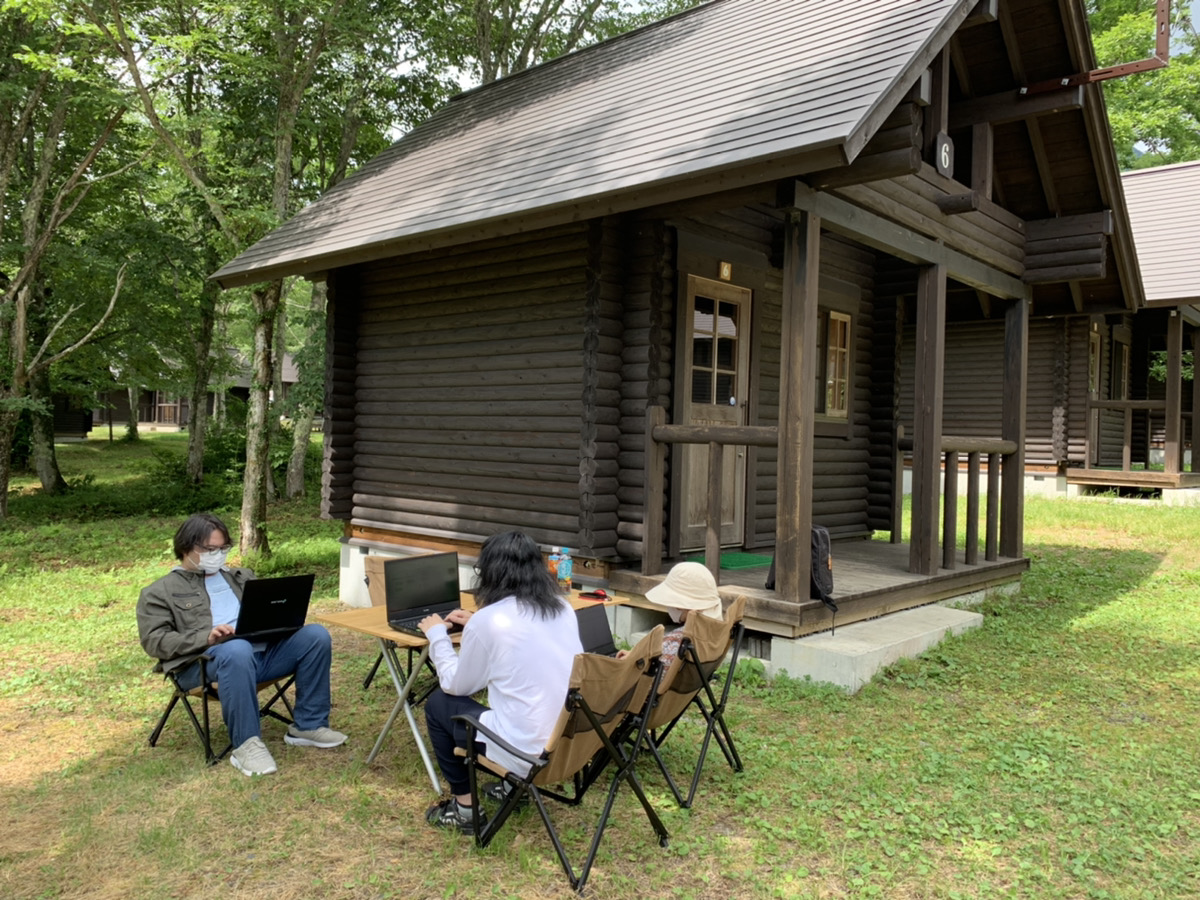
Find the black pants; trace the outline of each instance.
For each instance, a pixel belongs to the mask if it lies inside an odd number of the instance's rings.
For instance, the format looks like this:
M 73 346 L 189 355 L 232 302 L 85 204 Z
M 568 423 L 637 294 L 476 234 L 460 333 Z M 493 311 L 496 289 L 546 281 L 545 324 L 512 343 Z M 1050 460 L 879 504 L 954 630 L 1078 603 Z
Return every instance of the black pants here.
M 465 725 L 452 719 L 454 715 L 467 714 L 477 716 L 487 708 L 470 697 L 450 695 L 437 688 L 426 699 L 424 705 L 428 732 L 440 770 L 450 785 L 451 792 L 456 795 L 464 795 L 470 792 L 469 774 L 465 758 L 455 754 L 455 747 L 467 747 L 467 729 Z M 485 749 L 483 742 L 475 741 L 475 748 L 478 753 L 483 753 Z

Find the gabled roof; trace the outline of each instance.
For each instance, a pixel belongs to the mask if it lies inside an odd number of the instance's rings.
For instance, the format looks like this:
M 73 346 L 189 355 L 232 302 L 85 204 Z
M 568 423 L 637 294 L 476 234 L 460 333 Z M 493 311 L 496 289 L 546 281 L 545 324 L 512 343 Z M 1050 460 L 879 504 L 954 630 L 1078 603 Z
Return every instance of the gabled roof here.
M 457 97 L 403 139 L 214 274 L 225 287 L 322 270 L 416 250 L 641 207 L 663 199 L 696 196 L 747 183 L 772 179 L 770 164 L 786 161 L 790 175 L 849 163 L 974 5 L 976 0 L 714 0 L 695 9 Z
M 1200 160 L 1184 163 L 1123 173 L 1122 181 L 1148 305 L 1175 305 L 1200 303 Z

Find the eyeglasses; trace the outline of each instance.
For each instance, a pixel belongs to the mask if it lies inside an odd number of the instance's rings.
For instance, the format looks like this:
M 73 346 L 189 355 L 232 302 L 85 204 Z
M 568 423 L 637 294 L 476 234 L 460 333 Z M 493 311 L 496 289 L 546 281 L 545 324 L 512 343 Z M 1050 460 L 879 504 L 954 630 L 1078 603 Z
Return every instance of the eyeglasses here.
M 480 576 L 482 573 L 480 566 L 476 565 L 473 568 L 475 576 Z
M 233 545 L 231 543 L 218 546 L 199 545 L 199 549 L 203 552 L 228 552 L 232 549 Z

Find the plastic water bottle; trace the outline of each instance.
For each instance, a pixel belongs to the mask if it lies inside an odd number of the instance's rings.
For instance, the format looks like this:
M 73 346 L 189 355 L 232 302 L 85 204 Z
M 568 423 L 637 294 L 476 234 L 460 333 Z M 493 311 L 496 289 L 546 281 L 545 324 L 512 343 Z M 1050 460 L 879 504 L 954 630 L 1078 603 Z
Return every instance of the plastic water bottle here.
M 560 592 L 565 595 L 569 593 L 572 587 L 573 563 L 568 547 L 559 548 L 560 552 L 555 573 Z

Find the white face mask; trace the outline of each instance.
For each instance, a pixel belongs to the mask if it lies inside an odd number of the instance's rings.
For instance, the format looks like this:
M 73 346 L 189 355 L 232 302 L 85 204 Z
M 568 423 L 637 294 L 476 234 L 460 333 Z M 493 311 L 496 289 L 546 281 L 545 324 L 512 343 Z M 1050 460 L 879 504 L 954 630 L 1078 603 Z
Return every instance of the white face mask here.
M 673 623 L 677 624 L 683 622 L 683 610 L 676 608 L 668 608 L 668 614 Z
M 224 550 L 216 550 L 201 552 L 198 557 L 197 564 L 199 569 L 207 574 L 215 574 L 224 566 L 226 561 L 228 552 Z

